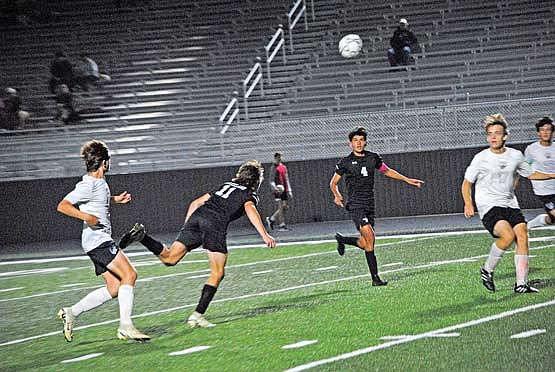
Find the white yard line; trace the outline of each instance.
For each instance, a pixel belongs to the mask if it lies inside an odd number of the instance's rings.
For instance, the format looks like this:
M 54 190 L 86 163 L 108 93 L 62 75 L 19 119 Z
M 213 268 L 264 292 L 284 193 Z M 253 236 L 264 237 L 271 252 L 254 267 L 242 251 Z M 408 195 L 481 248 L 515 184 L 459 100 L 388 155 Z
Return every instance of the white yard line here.
M 415 341 L 429 337 L 433 337 L 439 334 L 445 334 L 457 330 L 508 317 L 517 314 L 535 310 L 541 308 L 555 305 L 555 300 L 528 306 L 504 312 L 475 320 L 454 325 L 435 330 L 430 331 L 377 345 L 357 350 L 347 353 L 301 365 L 286 370 L 286 372 L 293 372 L 302 371 L 326 364 L 348 359 L 361 355 L 367 354 L 372 352 Z
M 397 262 L 393 263 L 385 264 L 381 265 L 381 267 L 385 267 L 398 266 L 403 265 L 403 262 Z
M 515 339 L 526 338 L 537 335 L 541 334 L 546 333 L 546 329 L 535 329 L 537 330 L 533 330 L 520 333 L 516 334 L 510 336 L 511 339 Z
M 304 340 L 306 341 L 301 341 L 296 343 L 282 346 L 282 349 L 293 349 L 303 347 L 314 344 L 318 342 L 318 340 Z
M 0 293 L 5 292 L 17 291 L 18 290 L 26 288 L 24 287 L 16 287 L 12 288 L 0 289 Z
M 71 363 L 85 360 L 90 359 L 103 355 L 103 353 L 92 353 L 94 354 L 90 354 L 75 358 L 61 361 L 60 363 Z
M 273 272 L 275 270 L 263 270 L 265 271 L 261 271 L 253 272 L 252 275 L 257 275 L 269 273 Z
M 324 271 L 333 270 L 338 268 L 338 266 L 330 266 L 326 267 L 323 267 L 314 269 L 314 271 Z
M 197 347 L 193 347 L 179 351 L 173 352 L 171 352 L 167 355 L 172 356 L 177 356 L 189 354 L 206 350 L 212 347 L 210 346 L 195 346 Z

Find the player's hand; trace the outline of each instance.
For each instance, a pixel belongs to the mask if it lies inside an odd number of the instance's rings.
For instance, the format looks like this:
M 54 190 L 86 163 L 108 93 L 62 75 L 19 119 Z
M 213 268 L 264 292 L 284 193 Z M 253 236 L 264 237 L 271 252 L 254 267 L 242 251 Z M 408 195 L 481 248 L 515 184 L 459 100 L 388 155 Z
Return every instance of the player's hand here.
M 293 195 L 292 191 L 288 191 L 288 196 L 289 198 L 293 198 Z
M 408 178 L 406 182 L 409 184 L 414 186 L 418 188 L 422 188 L 421 187 L 424 183 L 424 181 L 417 179 Z
M 121 195 L 113 196 L 113 198 L 115 203 L 120 204 L 125 204 L 131 201 L 131 194 L 127 193 L 127 191 L 125 191 L 120 194 Z
M 472 205 L 465 205 L 464 208 L 464 215 L 466 218 L 470 218 L 475 215 L 474 206 Z
M 269 248 L 275 248 L 276 244 L 276 242 L 274 238 L 268 234 L 266 234 L 263 238 L 264 241 Z
M 99 222 L 99 218 L 93 215 L 87 214 L 84 219 L 84 220 L 88 225 L 92 227 L 96 226 Z
M 334 203 L 339 206 L 342 207 L 344 206 L 342 202 L 343 200 L 343 199 L 342 195 L 336 195 L 334 199 Z

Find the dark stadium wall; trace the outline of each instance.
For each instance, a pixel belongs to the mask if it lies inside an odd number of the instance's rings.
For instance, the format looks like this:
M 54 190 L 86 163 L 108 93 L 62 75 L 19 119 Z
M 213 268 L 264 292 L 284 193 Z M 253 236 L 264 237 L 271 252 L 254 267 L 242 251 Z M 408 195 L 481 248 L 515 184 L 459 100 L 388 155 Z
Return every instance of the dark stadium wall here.
M 453 213 L 462 213 L 463 205 L 460 195 L 460 187 L 466 167 L 480 148 L 383 155 L 384 161 L 391 167 L 408 176 L 421 179 L 426 182 L 422 189 L 417 189 L 402 182 L 390 179 L 377 174 L 375 186 L 376 204 L 376 218 L 383 217 Z M 189 202 L 232 177 L 237 167 L 211 168 L 108 176 L 108 181 L 113 195 L 127 190 L 133 197 L 132 203 L 124 206 L 114 205 L 111 211 L 114 236 L 119 236 L 135 222 L 142 222 L 154 233 L 177 232 L 182 225 Z M 72 189 L 79 178 L 61 178 L 57 179 L 10 182 L 0 183 L 3 209 L 0 219 L 0 247 L 4 244 L 75 239 L 80 237 L 81 225 L 75 220 L 56 212 L 57 203 Z M 338 159 L 287 162 L 294 195 L 288 217 L 289 223 L 343 220 L 350 218 L 344 210 L 334 205 L 328 184 Z M 517 194 L 522 208 L 540 208 L 541 205 L 533 194 L 528 180 L 521 180 Z M 269 215 L 274 210 L 274 202 L 269 192 L 268 179 L 260 188 L 261 203 L 259 209 L 263 216 Z M 248 220 L 243 218 L 233 224 L 248 225 Z M 271 164 L 264 164 L 267 171 Z M 522 151 L 524 146 L 515 146 Z

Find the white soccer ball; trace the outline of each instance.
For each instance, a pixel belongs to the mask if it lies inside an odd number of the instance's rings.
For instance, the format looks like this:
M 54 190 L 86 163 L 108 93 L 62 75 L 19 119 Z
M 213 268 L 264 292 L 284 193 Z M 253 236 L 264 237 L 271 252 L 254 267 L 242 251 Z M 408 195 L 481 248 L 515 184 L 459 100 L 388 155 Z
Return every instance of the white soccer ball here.
M 345 58 L 351 58 L 355 57 L 359 54 L 361 50 L 363 45 L 362 40 L 359 35 L 353 34 L 348 34 L 341 39 L 339 43 L 339 53 Z
M 282 193 L 286 190 L 285 189 L 284 185 L 279 184 L 275 186 L 277 187 L 276 188 L 278 192 Z

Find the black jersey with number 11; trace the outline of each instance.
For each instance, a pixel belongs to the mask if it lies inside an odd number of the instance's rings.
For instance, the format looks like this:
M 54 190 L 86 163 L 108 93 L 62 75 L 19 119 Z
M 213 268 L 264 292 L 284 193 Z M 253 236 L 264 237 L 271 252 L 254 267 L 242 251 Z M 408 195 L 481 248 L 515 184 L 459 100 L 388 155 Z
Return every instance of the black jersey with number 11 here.
M 336 165 L 335 173 L 344 178 L 347 190 L 347 201 L 346 205 L 347 209 L 359 207 L 374 207 L 374 172 L 382 166 L 383 162 L 382 158 L 376 153 L 365 151 L 363 156 L 357 156 L 353 153 L 342 159 Z
M 248 187 L 232 182 L 227 182 L 209 193 L 211 196 L 201 208 L 210 212 L 220 222 L 226 225 L 245 214 L 244 204 L 249 201 L 251 201 L 256 205 L 258 202 L 258 197 L 255 192 L 251 191 Z

